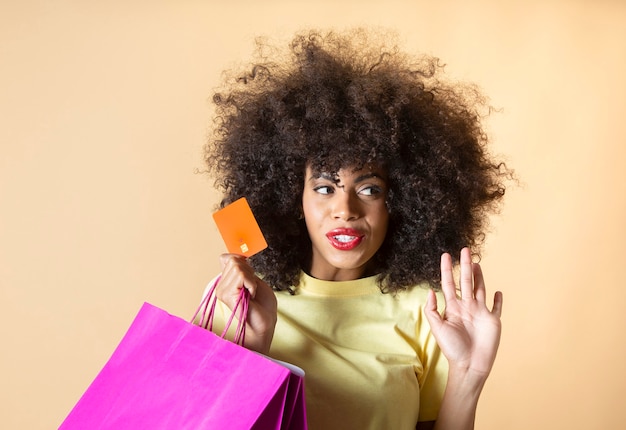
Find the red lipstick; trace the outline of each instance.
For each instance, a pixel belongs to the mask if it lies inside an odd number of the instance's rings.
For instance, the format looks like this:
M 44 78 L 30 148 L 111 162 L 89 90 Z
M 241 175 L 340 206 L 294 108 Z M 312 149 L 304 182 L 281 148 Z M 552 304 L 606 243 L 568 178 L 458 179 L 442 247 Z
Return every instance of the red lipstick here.
M 352 250 L 360 244 L 363 239 L 364 235 L 359 231 L 354 229 L 348 228 L 339 228 L 331 231 L 326 234 L 326 236 L 333 247 L 339 250 L 346 251 Z

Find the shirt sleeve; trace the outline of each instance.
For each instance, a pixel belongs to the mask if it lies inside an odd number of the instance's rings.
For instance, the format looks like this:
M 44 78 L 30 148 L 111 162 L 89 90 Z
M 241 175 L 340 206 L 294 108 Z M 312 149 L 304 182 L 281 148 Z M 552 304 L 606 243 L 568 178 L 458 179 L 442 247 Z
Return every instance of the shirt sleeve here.
M 421 375 L 418 375 L 418 381 L 420 388 L 420 400 L 419 421 L 434 421 L 437 419 L 447 382 L 448 372 L 448 364 L 447 360 L 441 351 L 431 331 L 423 309 L 422 309 L 417 322 L 417 331 L 419 343 L 422 347 L 420 359 L 423 367 Z M 443 297 L 438 292 L 438 304 L 440 305 L 444 303 Z

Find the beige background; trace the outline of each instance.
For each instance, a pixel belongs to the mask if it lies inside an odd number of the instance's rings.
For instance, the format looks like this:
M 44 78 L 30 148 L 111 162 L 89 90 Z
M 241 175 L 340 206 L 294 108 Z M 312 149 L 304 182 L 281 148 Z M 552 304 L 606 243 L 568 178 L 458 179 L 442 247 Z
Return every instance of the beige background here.
M 626 426 L 623 410 L 626 396 L 626 327 L 623 242 L 626 235 L 626 1 L 573 1 L 277 1 L 1 1 L 0 14 L 0 427 L 8 429 L 55 429 L 108 358 L 143 301 L 148 301 L 184 318 L 190 317 L 205 283 L 218 271 L 217 256 L 224 250 L 210 216 L 217 197 L 210 180 L 194 171 L 202 168 L 201 150 L 210 120 L 209 97 L 224 67 L 248 58 L 255 34 L 285 37 L 305 26 L 342 28 L 361 24 L 397 28 L 408 50 L 432 52 L 444 59 L 450 77 L 478 82 L 501 111 L 488 122 L 496 151 L 505 155 L 522 180 L 521 186 L 510 190 L 504 212 L 495 219 L 483 262 L 489 286 L 505 291 L 504 334 L 500 355 L 479 407 L 477 429 L 614 429 Z

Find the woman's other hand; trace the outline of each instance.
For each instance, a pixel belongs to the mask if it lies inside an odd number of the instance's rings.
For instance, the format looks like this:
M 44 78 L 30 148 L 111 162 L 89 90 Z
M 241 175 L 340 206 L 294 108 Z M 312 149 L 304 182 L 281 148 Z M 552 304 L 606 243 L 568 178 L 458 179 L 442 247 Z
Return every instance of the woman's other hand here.
M 277 319 L 277 302 L 273 289 L 257 276 L 245 257 L 234 254 L 221 254 L 220 259 L 222 270 L 221 277 L 216 288 L 216 295 L 218 299 L 228 306 L 231 310 L 234 308 L 242 288 L 246 288 L 250 295 L 247 319 L 245 346 L 247 348 L 267 355 L 271 344 Z
M 439 346 L 449 363 L 451 371 L 485 380 L 490 372 L 494 363 L 501 336 L 501 316 L 503 300 L 501 291 L 494 294 L 493 309 L 489 309 L 486 302 L 486 293 L 483 275 L 479 263 L 472 263 L 470 250 L 465 248 L 461 251 L 460 262 L 460 297 L 458 297 L 453 272 L 452 257 L 448 254 L 443 254 L 441 259 L 442 290 L 445 301 L 445 310 L 443 316 L 438 313 L 435 293 L 431 291 L 426 307 L 426 315 Z
M 456 285 L 454 280 L 452 260 L 450 254 L 442 254 L 441 261 L 442 289 L 445 302 L 445 310 L 442 317 L 437 310 L 436 294 L 431 290 L 426 306 L 425 312 L 433 334 L 444 356 L 448 359 L 449 367 L 448 379 L 439 414 L 434 429 L 439 430 L 469 430 L 474 428 L 475 415 L 480 394 L 494 363 L 501 336 L 501 315 L 503 299 L 500 292 L 495 293 L 493 306 L 491 310 L 487 307 L 484 280 L 479 264 L 471 262 L 471 252 L 467 247 L 461 251 L 460 266 L 460 297 L 457 296 Z

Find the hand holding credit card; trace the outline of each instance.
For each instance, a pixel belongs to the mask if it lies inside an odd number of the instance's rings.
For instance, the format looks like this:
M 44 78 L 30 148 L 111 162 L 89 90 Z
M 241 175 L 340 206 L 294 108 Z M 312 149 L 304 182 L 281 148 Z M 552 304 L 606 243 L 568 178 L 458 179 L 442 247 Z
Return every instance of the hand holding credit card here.
M 245 197 L 243 197 L 214 213 L 213 217 L 215 221 L 229 253 L 237 254 L 249 257 L 267 248 L 267 244 L 258 224 Z

